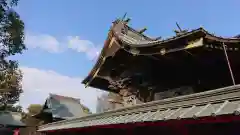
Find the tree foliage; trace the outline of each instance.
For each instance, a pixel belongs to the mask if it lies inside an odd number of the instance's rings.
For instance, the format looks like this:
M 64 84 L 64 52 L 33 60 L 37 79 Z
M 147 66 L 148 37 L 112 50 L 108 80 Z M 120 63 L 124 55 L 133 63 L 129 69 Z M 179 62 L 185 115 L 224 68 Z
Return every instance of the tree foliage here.
M 27 113 L 23 113 L 22 116 L 22 120 L 26 125 L 31 126 L 37 126 L 42 124 L 44 122 L 40 120 L 33 117 L 33 115 L 34 115 L 38 114 L 41 110 L 42 109 L 42 105 L 38 104 L 32 104 L 30 105 L 29 105 L 27 109 L 28 111 Z
M 40 112 L 42 109 L 42 105 L 38 104 L 33 104 L 29 105 L 28 109 L 27 107 L 28 113 L 30 115 L 34 115 L 40 113 Z
M 14 55 L 18 53 L 22 53 L 26 48 L 26 47 L 24 44 L 24 24 L 19 15 L 14 11 L 12 7 L 13 5 L 17 5 L 18 0 L 1 0 L 0 5 L 0 34 L 1 40 L 0 38 L 1 50 L 1 59 L 3 59 L 8 56 Z
M 0 0 L 0 89 L 9 89 L 12 91 L 5 92 L 1 92 L 0 97 L 0 101 L 1 105 L 0 109 L 8 109 L 12 111 L 21 111 L 20 107 L 19 106 L 15 107 L 12 105 L 19 101 L 19 97 L 22 92 L 21 79 L 22 81 L 22 74 L 19 68 L 18 67 L 18 62 L 16 61 L 10 60 L 9 57 L 10 56 L 17 54 L 21 54 L 26 48 L 24 44 L 24 24 L 19 15 L 14 11 L 13 7 L 17 5 L 18 1 L 19 0 Z

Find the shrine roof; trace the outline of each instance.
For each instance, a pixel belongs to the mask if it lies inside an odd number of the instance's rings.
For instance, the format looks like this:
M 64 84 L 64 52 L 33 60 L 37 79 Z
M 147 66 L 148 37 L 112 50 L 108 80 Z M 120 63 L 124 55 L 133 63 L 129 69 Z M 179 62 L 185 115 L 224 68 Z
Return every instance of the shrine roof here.
M 84 85 L 98 88 L 100 86 L 91 86 L 91 82 L 98 73 L 104 63 L 109 56 L 113 57 L 116 50 L 121 49 L 133 55 L 140 55 L 144 56 L 155 55 L 159 54 L 160 55 L 164 55 L 167 53 L 171 53 L 187 49 L 196 48 L 194 47 L 189 47 L 188 44 L 189 43 L 196 40 L 201 38 L 205 41 L 209 41 L 209 43 L 225 43 L 226 45 L 230 44 L 239 45 L 240 43 L 240 39 L 238 36 L 227 38 L 219 36 L 212 34 L 203 28 L 202 27 L 195 29 L 187 31 L 176 33 L 176 36 L 164 39 L 152 38 L 143 34 L 129 26 L 126 22 L 120 20 L 116 20 L 113 24 L 109 31 L 108 36 L 105 42 L 101 52 L 94 66 L 86 78 L 82 82 Z M 186 42 L 186 46 L 179 48 L 170 44 L 179 44 L 179 42 Z M 112 47 L 112 41 L 117 42 L 115 46 L 116 47 Z M 203 45 L 200 45 L 196 47 L 203 47 Z
M 197 122 L 198 121 L 207 117 L 213 118 L 214 119 L 219 117 L 217 116 L 239 116 L 240 112 L 240 85 L 235 85 L 237 86 L 232 86 L 204 92 L 183 96 L 166 99 L 147 103 L 142 104 L 126 108 L 122 108 L 102 113 L 89 115 L 84 117 L 77 118 L 69 120 L 65 120 L 57 122 L 44 125 L 39 127 L 39 131 L 48 131 L 70 129 L 75 129 L 93 127 L 103 127 L 108 125 L 127 124 L 133 124 L 147 122 L 167 122 L 171 120 L 182 121 L 191 119 Z

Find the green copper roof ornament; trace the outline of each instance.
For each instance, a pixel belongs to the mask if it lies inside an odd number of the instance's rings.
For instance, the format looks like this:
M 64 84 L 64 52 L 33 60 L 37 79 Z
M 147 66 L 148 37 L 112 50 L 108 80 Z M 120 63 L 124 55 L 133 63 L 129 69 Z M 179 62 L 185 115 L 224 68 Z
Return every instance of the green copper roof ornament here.
M 175 29 L 174 31 L 177 36 L 180 35 L 184 34 L 185 33 L 189 31 L 185 29 L 183 31 L 177 22 L 176 23 L 176 24 L 178 28 L 178 30 Z
M 122 21 L 124 21 L 127 15 L 127 13 L 126 11 L 121 20 Z
M 144 28 L 139 31 L 140 34 L 141 32 L 141 34 L 145 32 L 147 29 L 145 26 Z

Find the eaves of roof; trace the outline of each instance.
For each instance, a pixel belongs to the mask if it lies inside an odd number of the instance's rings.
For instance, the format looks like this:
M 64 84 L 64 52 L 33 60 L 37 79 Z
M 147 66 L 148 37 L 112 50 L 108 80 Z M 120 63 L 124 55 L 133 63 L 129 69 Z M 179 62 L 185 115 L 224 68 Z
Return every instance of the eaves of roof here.
M 170 42 L 185 38 L 194 34 L 197 34 L 208 40 L 224 43 L 232 43 L 239 44 L 240 42 L 240 38 L 226 38 L 218 36 L 216 36 L 212 34 L 203 28 L 202 27 L 195 29 L 192 30 L 166 39 L 154 40 L 147 36 L 139 33 L 138 35 L 142 36 L 142 37 L 147 40 L 138 40 L 131 37 L 124 33 L 121 32 L 123 31 L 127 31 L 129 30 L 135 32 L 133 33 L 137 33 L 137 31 L 130 27 L 124 22 L 120 21 L 116 21 L 110 29 L 108 36 L 100 55 L 99 56 L 96 63 L 88 75 L 88 76 L 81 82 L 87 86 L 90 85 L 91 82 L 105 61 L 106 57 L 106 53 L 108 49 L 109 44 L 113 37 L 114 37 L 116 41 L 120 42 L 119 46 L 120 45 L 122 49 L 127 50 L 126 48 L 131 48 L 140 49 L 144 50 L 144 48 L 153 48 L 158 47 L 157 51 L 155 48 L 156 53 L 160 53 L 159 49 L 165 49 L 166 45 Z M 156 54 L 152 52 L 149 54 L 143 54 L 141 52 L 137 55 L 147 55 Z M 127 51 L 130 52 L 131 54 L 131 51 Z
M 226 116 L 231 115 L 238 116 L 240 113 L 240 85 L 235 85 L 237 86 L 232 86 L 204 92 L 183 96 L 161 100 L 147 103 L 126 108 L 122 108 L 120 109 L 98 114 L 94 114 L 87 116 L 70 120 L 66 120 L 41 126 L 39 127 L 39 131 L 47 131 L 68 129 L 75 128 L 83 128 L 87 127 L 109 125 L 120 124 L 124 124 L 144 122 L 155 122 L 173 120 L 179 120 L 192 119 L 194 120 L 199 118 L 210 117 L 215 118 L 219 116 Z

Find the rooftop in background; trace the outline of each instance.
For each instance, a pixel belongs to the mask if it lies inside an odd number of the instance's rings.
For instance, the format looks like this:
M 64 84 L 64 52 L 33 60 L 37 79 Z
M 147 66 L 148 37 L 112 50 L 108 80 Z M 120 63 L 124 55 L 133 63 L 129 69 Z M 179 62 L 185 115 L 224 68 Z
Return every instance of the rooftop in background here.
M 88 115 L 90 113 L 88 108 L 80 103 L 80 99 L 58 95 L 54 94 L 50 94 L 48 98 L 46 100 L 41 112 L 38 114 L 34 116 L 41 119 L 49 119 L 47 120 L 48 122 L 55 121 L 65 119 L 71 119 L 76 117 L 80 117 Z
M 21 118 L 21 113 L 16 112 L 0 111 L 0 125 L 4 125 L 6 127 L 23 127 L 27 126 L 21 121 L 22 116 Z

